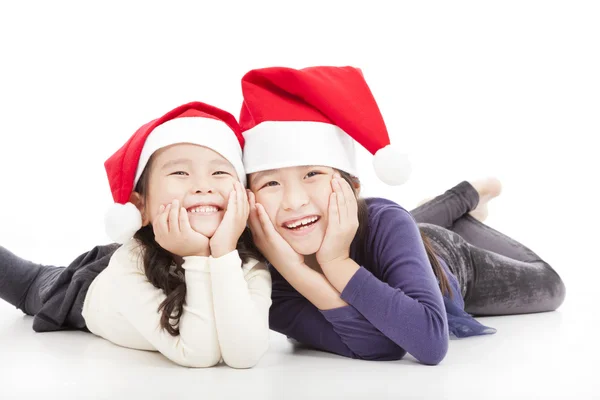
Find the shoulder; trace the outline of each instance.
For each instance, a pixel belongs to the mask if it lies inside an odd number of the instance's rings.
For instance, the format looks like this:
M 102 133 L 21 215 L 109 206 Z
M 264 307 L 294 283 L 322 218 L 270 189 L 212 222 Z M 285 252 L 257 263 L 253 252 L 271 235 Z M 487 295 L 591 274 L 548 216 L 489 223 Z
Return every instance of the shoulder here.
M 403 243 L 408 246 L 416 240 L 421 240 L 418 226 L 412 215 L 403 207 L 393 201 L 381 198 L 370 198 L 366 200 L 368 208 L 368 228 L 365 236 L 363 237 L 365 241 L 362 245 L 357 243 L 365 254 L 380 255 L 391 250 L 399 244 L 397 243 Z
M 387 199 L 373 197 L 375 198 L 366 198 L 365 201 L 367 205 L 369 225 L 371 229 L 376 229 L 386 227 L 392 225 L 396 227 L 403 222 L 410 225 L 416 225 L 416 223 L 410 212 L 396 202 Z
M 109 267 L 118 268 L 124 268 L 138 271 L 144 273 L 143 258 L 143 245 L 133 238 L 119 247 L 112 256 L 110 260 Z

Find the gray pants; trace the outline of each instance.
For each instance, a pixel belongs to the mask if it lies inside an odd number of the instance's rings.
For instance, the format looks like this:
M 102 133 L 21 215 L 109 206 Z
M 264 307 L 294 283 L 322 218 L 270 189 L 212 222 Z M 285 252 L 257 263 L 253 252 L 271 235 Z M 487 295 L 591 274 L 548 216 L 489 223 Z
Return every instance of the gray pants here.
M 446 261 L 459 282 L 465 303 L 465 311 L 473 315 L 502 315 L 553 311 L 563 303 L 565 296 L 565 286 L 559 275 L 544 261 L 527 247 L 489 227 L 469 215 L 477 206 L 479 199 L 477 191 L 467 182 L 462 182 L 450 190 L 415 209 L 411 212 L 423 233 L 429 238 L 437 254 Z
M 60 267 L 41 265 L 23 259 L 0 246 L 0 297 L 29 315 L 34 316 L 33 323 L 33 329 L 38 332 L 43 332 L 70 329 L 87 329 L 82 314 L 83 304 L 90 284 L 108 265 L 112 255 L 119 246 L 115 244 L 111 244 L 103 246 L 97 246 L 79 256 L 66 267 Z

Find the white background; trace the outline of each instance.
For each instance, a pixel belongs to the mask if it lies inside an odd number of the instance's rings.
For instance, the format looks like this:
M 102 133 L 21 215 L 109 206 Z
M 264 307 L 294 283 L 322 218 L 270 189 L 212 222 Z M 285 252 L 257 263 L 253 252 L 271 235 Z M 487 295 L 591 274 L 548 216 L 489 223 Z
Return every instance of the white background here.
M 353 65 L 362 69 L 384 115 L 392 142 L 404 146 L 412 157 L 414 171 L 410 183 L 390 189 L 375 179 L 368 154 L 362 153 L 364 194 L 391 198 L 411 210 L 421 198 L 434 195 L 459 182 L 494 175 L 504 182 L 503 194 L 491 203 L 488 224 L 533 248 L 560 273 L 567 285 L 567 299 L 560 312 L 579 322 L 578 331 L 598 332 L 599 230 L 598 191 L 600 112 L 600 8 L 594 1 L 453 1 L 449 2 L 323 1 L 243 1 L 146 2 L 1 2 L 0 11 L 0 244 L 33 261 L 63 265 L 96 244 L 109 243 L 103 228 L 104 211 L 112 202 L 103 163 L 140 125 L 187 101 L 202 100 L 238 115 L 241 103 L 240 78 L 251 68 L 274 66 Z M 595 346 L 580 343 L 582 355 L 565 369 L 565 380 L 596 368 Z M 0 319 L 21 318 L 18 313 L 6 311 Z M 519 353 L 518 340 L 510 350 Z M 569 352 L 566 348 L 547 350 Z

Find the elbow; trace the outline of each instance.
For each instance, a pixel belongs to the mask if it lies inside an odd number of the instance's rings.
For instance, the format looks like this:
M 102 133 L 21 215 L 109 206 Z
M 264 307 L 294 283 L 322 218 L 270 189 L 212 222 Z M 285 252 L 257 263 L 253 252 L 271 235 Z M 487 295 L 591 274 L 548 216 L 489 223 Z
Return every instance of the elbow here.
M 238 356 L 231 358 L 226 359 L 225 362 L 229 367 L 236 369 L 248 369 L 254 367 L 260 360 L 261 356 L 248 355 L 250 356 Z
M 229 367 L 237 369 L 246 369 L 254 367 L 268 350 L 269 344 L 268 339 L 261 344 L 254 343 L 244 347 L 243 349 L 235 349 L 227 354 L 223 354 L 223 360 Z
M 182 366 L 192 368 L 207 368 L 215 366 L 219 363 L 221 359 L 220 354 L 213 354 L 209 355 L 194 357 L 189 357 L 176 363 Z
M 207 368 L 215 366 L 221 362 L 221 353 L 217 345 L 217 346 L 208 351 L 191 351 L 188 349 L 184 349 L 175 357 L 170 358 L 172 361 L 181 366 L 191 368 Z
M 429 333 L 426 347 L 417 355 L 413 354 L 422 364 L 434 366 L 440 364 L 447 354 L 449 347 L 449 333 L 447 317 L 446 318 L 445 311 L 437 313 L 437 318 L 432 317 L 432 322 L 427 330 Z
M 431 340 L 430 344 L 426 350 L 416 358 L 422 363 L 426 365 L 434 366 L 440 364 L 447 354 L 449 346 L 449 340 L 448 335 L 442 335 L 438 338 L 435 338 Z
M 246 331 L 245 335 L 241 337 L 237 335 L 233 336 L 228 336 L 222 337 L 220 343 L 223 360 L 229 367 L 237 369 L 247 369 L 255 366 L 269 349 L 270 339 L 268 326 L 264 328 L 252 331 Z

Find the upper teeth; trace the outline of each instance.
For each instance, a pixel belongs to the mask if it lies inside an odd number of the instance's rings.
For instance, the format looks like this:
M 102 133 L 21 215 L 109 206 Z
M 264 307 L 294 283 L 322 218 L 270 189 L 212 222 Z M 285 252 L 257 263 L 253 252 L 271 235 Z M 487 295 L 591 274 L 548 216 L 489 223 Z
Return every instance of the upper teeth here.
M 314 222 L 319 218 L 315 216 L 316 217 L 309 217 L 295 222 L 291 224 L 287 224 L 286 227 L 289 228 L 294 228 L 302 225 L 306 225 Z
M 190 208 L 190 212 L 195 213 L 210 213 L 217 212 L 218 210 L 218 208 L 214 206 L 199 206 L 191 209 Z

